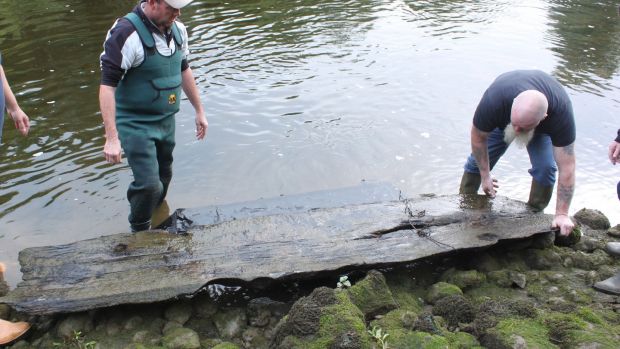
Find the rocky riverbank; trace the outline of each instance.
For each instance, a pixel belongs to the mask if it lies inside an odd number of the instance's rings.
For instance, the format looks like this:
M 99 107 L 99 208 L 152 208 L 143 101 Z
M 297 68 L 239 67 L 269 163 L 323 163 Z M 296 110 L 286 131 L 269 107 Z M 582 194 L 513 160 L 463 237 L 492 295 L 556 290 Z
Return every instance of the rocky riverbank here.
M 581 239 L 555 241 L 552 232 L 526 240 L 510 241 L 482 250 L 446 254 L 409 265 L 364 272 L 352 271 L 330 276 L 320 287 L 303 290 L 300 296 L 284 297 L 266 291 L 258 298 L 239 292 L 240 302 L 221 301 L 208 292 L 190 298 L 155 304 L 117 307 L 51 317 L 27 318 L 0 304 L 0 319 L 27 320 L 35 324 L 30 334 L 10 348 L 211 348 L 222 349 L 245 348 L 352 348 L 618 348 L 620 341 L 620 297 L 599 293 L 591 287 L 594 283 L 620 272 L 620 259 L 609 256 L 605 251 L 606 241 L 620 241 L 619 227 L 610 228 L 608 220 L 598 211 L 582 210 L 575 217 L 581 224 Z M 338 279 L 345 274 L 352 285 Z

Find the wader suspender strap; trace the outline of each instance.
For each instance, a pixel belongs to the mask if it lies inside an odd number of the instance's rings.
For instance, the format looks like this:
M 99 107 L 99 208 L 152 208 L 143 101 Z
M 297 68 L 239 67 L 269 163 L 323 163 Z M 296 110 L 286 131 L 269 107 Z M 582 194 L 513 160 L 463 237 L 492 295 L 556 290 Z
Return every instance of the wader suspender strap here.
M 155 47 L 155 43 L 152 35 L 146 26 L 138 15 L 132 12 L 126 15 L 125 18 L 129 20 L 136 29 L 141 40 L 145 47 L 151 49 Z M 176 44 L 178 48 L 182 47 L 183 40 L 180 32 L 176 24 L 177 23 L 173 23 L 171 30 Z

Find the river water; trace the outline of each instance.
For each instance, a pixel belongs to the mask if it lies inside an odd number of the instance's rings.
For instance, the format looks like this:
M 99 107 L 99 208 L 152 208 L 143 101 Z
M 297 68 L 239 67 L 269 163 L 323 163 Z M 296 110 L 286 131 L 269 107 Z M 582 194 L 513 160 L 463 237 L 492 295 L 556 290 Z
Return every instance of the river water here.
M 407 1 L 369 0 L 228 1 L 196 0 L 180 16 L 190 29 L 191 64 L 210 124 L 206 141 L 195 141 L 192 106 L 185 99 L 177 119 L 177 147 L 175 151 L 174 176 L 168 198 L 170 208 L 198 207 L 352 186 L 365 182 L 390 182 L 411 196 L 422 193 L 456 194 L 468 148 L 471 118 L 482 93 L 498 74 L 514 69 L 541 69 L 559 78 L 572 98 L 577 124 L 577 183 L 571 214 L 584 207 L 602 210 L 615 224 L 620 222 L 615 186 L 620 174 L 607 160 L 607 148 L 620 126 L 620 22 L 616 1 L 556 0 Z M 32 129 L 27 139 L 19 136 L 9 121 L 5 124 L 0 156 L 0 260 L 8 265 L 7 281 L 14 286 L 20 279 L 18 251 L 27 247 L 65 243 L 128 230 L 126 188 L 132 177 L 127 164 L 107 165 L 102 155 L 103 129 L 98 107 L 99 59 L 104 38 L 114 19 L 123 15 L 137 2 L 126 0 L 90 1 L 64 0 L 0 0 L 0 45 L 4 69 L 23 109 L 31 117 Z M 500 184 L 499 194 L 526 201 L 529 190 L 528 159 L 526 151 L 512 147 L 493 171 Z M 553 213 L 555 197 L 546 212 Z

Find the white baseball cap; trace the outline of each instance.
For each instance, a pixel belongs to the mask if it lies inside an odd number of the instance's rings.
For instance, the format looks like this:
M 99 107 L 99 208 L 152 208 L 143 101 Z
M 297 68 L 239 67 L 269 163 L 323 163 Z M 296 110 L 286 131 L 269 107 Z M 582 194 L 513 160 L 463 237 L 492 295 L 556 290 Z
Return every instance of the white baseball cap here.
M 174 8 L 179 9 L 184 7 L 192 2 L 194 0 L 164 0 L 167 4 Z

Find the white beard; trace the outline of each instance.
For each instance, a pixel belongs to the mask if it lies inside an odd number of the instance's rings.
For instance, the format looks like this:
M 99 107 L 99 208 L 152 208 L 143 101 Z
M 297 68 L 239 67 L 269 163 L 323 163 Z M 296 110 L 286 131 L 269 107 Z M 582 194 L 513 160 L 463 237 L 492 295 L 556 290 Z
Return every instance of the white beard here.
M 504 131 L 504 142 L 509 145 L 515 140 L 518 147 L 521 148 L 525 148 L 530 142 L 534 135 L 534 130 L 529 131 L 526 133 L 516 133 L 512 124 L 508 124 Z

